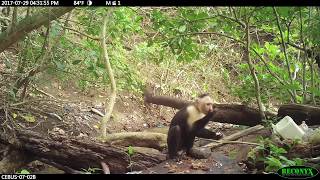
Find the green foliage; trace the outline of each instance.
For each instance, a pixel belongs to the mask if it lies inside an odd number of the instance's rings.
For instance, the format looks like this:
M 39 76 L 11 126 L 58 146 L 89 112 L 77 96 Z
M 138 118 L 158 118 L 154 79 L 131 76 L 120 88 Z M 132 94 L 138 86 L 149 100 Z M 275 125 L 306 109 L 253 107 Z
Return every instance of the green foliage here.
M 97 172 L 95 171 L 100 171 L 103 169 L 97 168 L 90 168 L 90 167 L 87 169 L 82 169 L 84 175 L 85 174 L 94 174 Z
M 102 62 L 101 53 L 102 52 L 100 42 L 89 38 L 76 38 L 72 41 L 72 36 L 63 36 L 60 40 L 59 47 L 55 49 L 52 58 L 52 66 L 48 69 L 48 73 L 64 81 L 76 81 L 80 89 L 85 90 L 90 87 L 100 87 L 110 83 L 109 77 Z M 128 52 L 123 49 L 123 41 L 134 34 L 141 33 L 141 16 L 137 16 L 137 15 L 133 8 L 116 8 L 108 25 L 108 40 L 113 43 L 107 47 L 112 68 L 114 72 L 118 89 L 123 90 L 131 90 L 135 92 L 141 92 L 143 84 L 136 69 L 132 68 L 127 58 Z M 84 8 L 76 12 L 78 13 L 77 20 L 82 24 L 81 31 L 92 37 L 99 37 L 101 30 L 102 15 L 104 16 L 108 10 L 107 8 Z M 55 23 L 50 33 L 50 37 L 54 38 L 60 31 L 59 27 L 62 24 Z
M 16 172 L 16 174 L 30 174 L 30 172 L 28 170 L 24 169 L 21 170 Z
M 175 56 L 178 61 L 184 61 L 189 62 L 195 59 L 199 59 L 201 52 L 203 51 L 198 43 L 196 43 L 195 36 L 191 34 L 194 32 L 201 32 L 203 29 L 209 27 L 206 21 L 197 20 L 207 18 L 208 18 L 209 14 L 205 9 L 196 8 L 198 9 L 188 8 L 179 8 L 176 12 L 172 12 L 172 15 L 167 14 L 159 10 L 154 10 L 151 15 L 151 19 L 153 23 L 153 30 L 162 34 L 156 39 L 151 43 L 156 43 L 160 44 L 165 48 L 169 48 L 171 52 Z
M 263 47 L 255 43 L 252 47 L 260 56 L 264 57 L 267 64 L 267 66 L 261 61 L 259 56 L 258 56 L 251 50 L 252 58 L 257 59 L 255 67 L 260 84 L 262 92 L 262 100 L 265 104 L 271 98 L 279 100 L 287 103 L 291 101 L 291 98 L 287 91 L 296 91 L 297 93 L 296 99 L 298 103 L 302 103 L 302 95 L 303 91 L 302 86 L 302 71 L 303 67 L 302 63 L 296 60 L 293 56 L 297 53 L 295 48 L 290 47 L 288 48 L 290 68 L 292 76 L 297 69 L 296 78 L 291 85 L 289 74 L 288 74 L 284 56 L 280 51 L 280 47 L 270 42 L 266 42 Z M 232 92 L 244 100 L 250 101 L 254 95 L 255 91 L 252 77 L 248 74 L 250 73 L 248 66 L 245 64 L 241 64 L 238 66 L 241 72 L 239 78 L 241 82 L 239 86 L 235 84 L 232 88 Z M 307 89 L 309 93 L 319 94 L 319 90 L 316 88 L 311 88 L 310 83 Z M 267 68 L 279 77 L 286 84 L 283 84 L 273 75 L 269 72 Z M 306 80 L 310 82 L 311 76 L 310 71 L 306 71 Z M 320 83 L 319 79 L 315 79 L 315 83 Z
M 134 150 L 132 146 L 129 146 L 128 148 L 128 152 L 129 156 L 132 156 L 134 154 Z
M 295 141 L 292 145 L 288 144 L 287 149 L 285 149 L 281 147 L 279 147 L 273 142 L 268 138 L 266 138 L 258 137 L 259 144 L 262 146 L 258 146 L 250 151 L 248 154 L 249 159 L 255 163 L 263 162 L 266 166 L 265 167 L 265 171 L 270 172 L 275 172 L 279 169 L 283 167 L 290 166 L 295 166 L 302 165 L 306 162 L 305 161 L 299 158 L 297 158 L 289 159 L 285 156 L 290 149 L 297 143 Z
M 127 153 L 125 154 L 127 154 L 129 159 L 129 163 L 128 168 L 130 168 L 131 172 L 133 169 L 133 165 L 135 164 L 134 160 L 133 162 L 131 158 L 135 153 L 135 152 L 132 146 L 129 146 L 127 149 Z
M 296 95 L 297 103 L 303 103 L 303 77 L 302 72 L 303 66 L 302 62 L 303 52 L 298 57 L 299 50 L 291 46 L 287 46 L 287 53 L 291 74 L 288 72 L 284 54 L 280 41 L 281 40 L 276 21 L 274 20 L 275 16 L 273 9 L 270 7 L 266 7 L 255 11 L 251 24 L 255 24 L 262 32 L 276 32 L 275 37 L 272 42 L 271 40 L 262 43 L 253 41 L 251 47 L 250 55 L 255 62 L 255 67 L 261 87 L 261 97 L 264 103 L 270 99 L 278 100 L 285 103 L 291 102 L 291 97 L 289 93 L 295 91 Z M 305 45 L 318 46 L 319 44 L 319 32 L 319 18 L 316 18 L 318 13 L 314 8 L 298 7 L 276 7 L 280 20 L 280 24 L 284 37 L 284 41 L 295 42 L 301 42 L 300 21 L 300 11 L 301 9 L 302 23 L 302 29 Z M 250 72 L 247 66 L 241 64 L 240 67 L 241 72 L 239 76 L 241 84 L 232 86 L 232 92 L 237 95 L 242 99 L 249 102 L 254 96 L 254 86 L 252 82 L 253 79 L 248 75 Z M 307 95 L 319 93 L 319 88 L 315 88 L 311 86 L 311 78 L 310 65 L 306 64 L 306 73 L 307 91 L 305 92 Z M 279 78 L 284 83 L 280 83 L 278 79 L 273 75 L 270 74 L 269 70 Z M 314 84 L 320 83 L 319 78 L 314 78 Z M 261 61 L 260 57 L 264 58 L 266 64 Z M 295 77 L 292 83 L 290 77 Z M 233 15 L 227 13 L 229 17 Z M 242 12 L 236 10 L 239 14 Z M 299 47 L 303 47 L 300 43 Z M 259 56 L 255 54 L 257 52 Z
M 22 115 L 20 113 L 20 115 L 25 121 L 30 123 L 34 123 L 36 120 L 34 116 L 30 114 Z

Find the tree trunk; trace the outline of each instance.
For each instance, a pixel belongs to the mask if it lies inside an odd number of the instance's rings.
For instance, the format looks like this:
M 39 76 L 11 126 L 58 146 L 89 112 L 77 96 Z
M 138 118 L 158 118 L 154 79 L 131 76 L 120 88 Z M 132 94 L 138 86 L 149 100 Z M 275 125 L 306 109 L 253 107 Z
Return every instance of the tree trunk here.
M 24 19 L 16 25 L 14 29 L 11 30 L 13 31 L 6 31 L 0 34 L 0 52 L 2 52 L 7 48 L 16 42 L 24 37 L 30 32 L 35 29 L 49 22 L 54 20 L 68 12 L 72 10 L 75 7 L 64 7 L 60 8 L 51 8 L 48 10 L 47 8 L 39 13 L 32 16 L 28 18 Z
M 106 45 L 106 35 L 107 21 L 110 20 L 110 16 L 112 15 L 112 10 L 110 13 L 109 11 L 109 16 L 105 16 L 103 20 L 103 24 L 101 37 L 101 41 L 103 53 L 103 58 L 104 62 L 103 62 L 106 66 L 106 70 L 109 75 L 109 78 L 111 82 L 111 93 L 109 103 L 107 99 L 106 102 L 106 109 L 105 107 L 106 115 L 102 118 L 101 123 L 101 136 L 102 138 L 106 138 L 107 134 L 107 123 L 110 119 L 116 100 L 116 84 L 112 68 L 111 67 Z

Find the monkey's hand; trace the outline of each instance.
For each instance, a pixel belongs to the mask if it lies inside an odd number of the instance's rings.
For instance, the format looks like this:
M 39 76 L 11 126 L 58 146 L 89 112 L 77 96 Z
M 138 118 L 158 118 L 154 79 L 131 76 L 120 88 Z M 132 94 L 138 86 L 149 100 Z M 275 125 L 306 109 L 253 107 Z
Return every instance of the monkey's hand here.
M 207 117 L 211 118 L 215 113 L 215 111 L 210 111 L 206 114 L 206 118 Z

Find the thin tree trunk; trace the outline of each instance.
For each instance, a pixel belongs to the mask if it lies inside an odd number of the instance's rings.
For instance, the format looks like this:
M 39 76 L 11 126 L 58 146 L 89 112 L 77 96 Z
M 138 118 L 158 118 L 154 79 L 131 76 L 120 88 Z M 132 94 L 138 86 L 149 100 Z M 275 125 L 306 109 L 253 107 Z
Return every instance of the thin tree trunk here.
M 107 130 L 107 123 L 109 120 L 111 116 L 111 114 L 113 110 L 114 105 L 116 101 L 116 83 L 114 77 L 113 70 L 112 70 L 108 54 L 106 44 L 106 33 L 107 21 L 111 19 L 108 18 L 113 14 L 110 11 L 109 16 L 105 16 L 103 20 L 103 25 L 101 37 L 101 40 L 103 52 L 103 56 L 104 62 L 106 66 L 107 74 L 108 72 L 111 83 L 111 93 L 109 102 L 106 102 L 106 115 L 102 118 L 101 123 L 101 133 L 102 139 L 105 139 L 106 138 Z
M 27 9 L 26 18 L 29 18 L 30 14 L 30 11 L 31 7 L 28 7 Z
M 314 106 L 315 104 L 316 106 L 315 95 L 314 91 L 315 87 L 314 72 L 313 62 L 314 56 L 312 52 L 311 60 L 310 58 L 309 62 L 311 77 L 311 90 L 312 88 L 311 95 L 311 100 Z
M 293 84 L 293 79 L 291 75 L 290 66 L 288 59 L 286 50 L 286 46 L 284 42 L 284 39 L 282 29 L 281 29 L 279 16 L 275 7 L 273 7 L 273 10 L 275 14 L 277 22 L 277 25 L 280 32 L 282 47 L 283 45 L 283 52 L 285 57 L 286 65 L 289 77 L 291 84 L 292 86 Z M 296 92 L 297 91 L 293 90 L 294 95 L 293 102 L 296 103 Z
M 314 75 L 314 71 L 313 62 L 315 58 L 315 56 L 312 50 L 311 53 L 311 57 L 309 61 L 307 62 L 309 62 L 311 77 L 311 90 L 312 88 L 311 95 L 311 100 L 314 106 L 315 105 L 316 105 L 315 97 L 314 88 L 315 90 Z M 308 27 L 310 27 L 311 15 L 311 7 L 309 7 L 309 18 Z
M 260 115 L 262 120 L 266 119 L 264 112 L 264 111 L 261 99 L 261 95 L 260 90 L 259 81 L 256 74 L 255 69 L 251 61 L 250 56 L 250 42 L 249 21 L 250 17 L 246 17 L 246 51 L 245 49 L 247 63 L 248 63 L 251 74 L 254 80 L 255 86 L 256 95 L 256 99 L 258 104 L 259 110 Z
M 17 7 L 14 7 L 13 10 L 11 24 L 9 29 L 7 29 L 11 32 L 14 30 L 17 23 L 17 11 L 18 11 Z
M 302 44 L 304 50 L 303 51 L 304 54 L 303 55 L 302 60 L 303 58 L 302 64 L 303 62 L 302 67 L 303 77 L 302 81 L 303 91 L 303 99 L 302 103 L 304 104 L 306 101 L 307 90 L 306 73 L 306 61 L 308 57 L 307 56 L 306 48 L 305 43 L 303 37 L 303 26 L 302 17 L 301 6 L 299 10 L 300 20 L 300 40 Z

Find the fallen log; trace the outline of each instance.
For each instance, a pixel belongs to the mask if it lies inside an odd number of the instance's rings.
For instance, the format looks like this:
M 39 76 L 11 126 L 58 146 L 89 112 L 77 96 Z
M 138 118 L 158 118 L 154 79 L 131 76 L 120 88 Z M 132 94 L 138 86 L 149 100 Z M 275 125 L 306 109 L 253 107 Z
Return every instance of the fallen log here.
M 285 104 L 287 105 L 282 105 L 278 110 L 278 117 L 282 118 L 286 116 L 290 116 L 297 124 L 301 124 L 303 120 L 304 121 L 305 121 L 307 125 L 319 125 L 320 123 L 320 107 L 316 107 L 308 105 L 290 104 Z
M 263 124 L 258 110 L 245 105 L 237 104 L 213 104 L 216 111 L 215 115 L 212 117 L 211 121 L 223 123 L 238 124 L 236 125 L 254 126 L 259 124 Z M 320 125 L 320 107 L 315 107 L 306 105 L 290 104 L 280 106 L 277 114 L 269 112 L 265 112 L 268 118 L 275 117 L 279 119 L 285 116 L 290 116 L 297 124 L 301 124 L 302 121 L 305 121 L 307 125 Z M 151 94 L 148 90 L 144 94 L 144 99 L 145 103 L 149 103 L 171 107 L 177 109 L 179 109 L 193 102 L 187 101 L 171 97 L 165 96 L 155 96 Z
M 257 110 L 244 105 L 232 104 L 214 104 L 214 105 L 216 112 L 214 116 L 212 117 L 211 121 L 234 124 L 249 126 L 254 126 L 262 123 L 259 112 Z M 150 92 L 146 91 L 144 95 L 144 99 L 146 103 L 149 103 L 171 107 L 176 109 L 180 109 L 185 106 L 191 103 L 191 101 L 186 101 L 166 96 L 153 96 Z
M 29 156 L 44 162 L 60 169 L 67 170 L 70 172 L 78 172 L 85 169 L 96 167 L 101 169 L 101 162 L 105 163 L 109 168 L 111 173 L 125 173 L 129 170 L 128 165 L 133 163 L 132 170 L 142 170 L 162 162 L 165 160 L 165 155 L 161 156 L 156 153 L 152 153 L 144 154 L 138 151 L 129 157 L 128 152 L 126 154 L 127 148 L 110 145 L 97 142 L 91 139 L 81 139 L 74 137 L 68 137 L 61 135 L 56 135 L 50 134 L 50 137 L 46 138 L 37 133 L 30 131 L 18 131 L 17 133 L 16 139 L 12 145 L 27 152 Z
M 17 149 L 12 147 L 13 146 L 8 145 L 5 149 L 4 155 L 0 162 L 0 174 L 9 173 L 15 173 L 15 171 L 16 171 L 24 165 L 32 161 L 32 158 L 25 155 L 25 152 L 22 150 Z
M 125 132 L 123 133 L 117 133 L 109 134 L 105 140 L 111 144 L 113 145 L 130 146 L 147 147 L 156 149 L 161 150 L 166 147 L 167 139 L 167 134 L 148 132 Z

